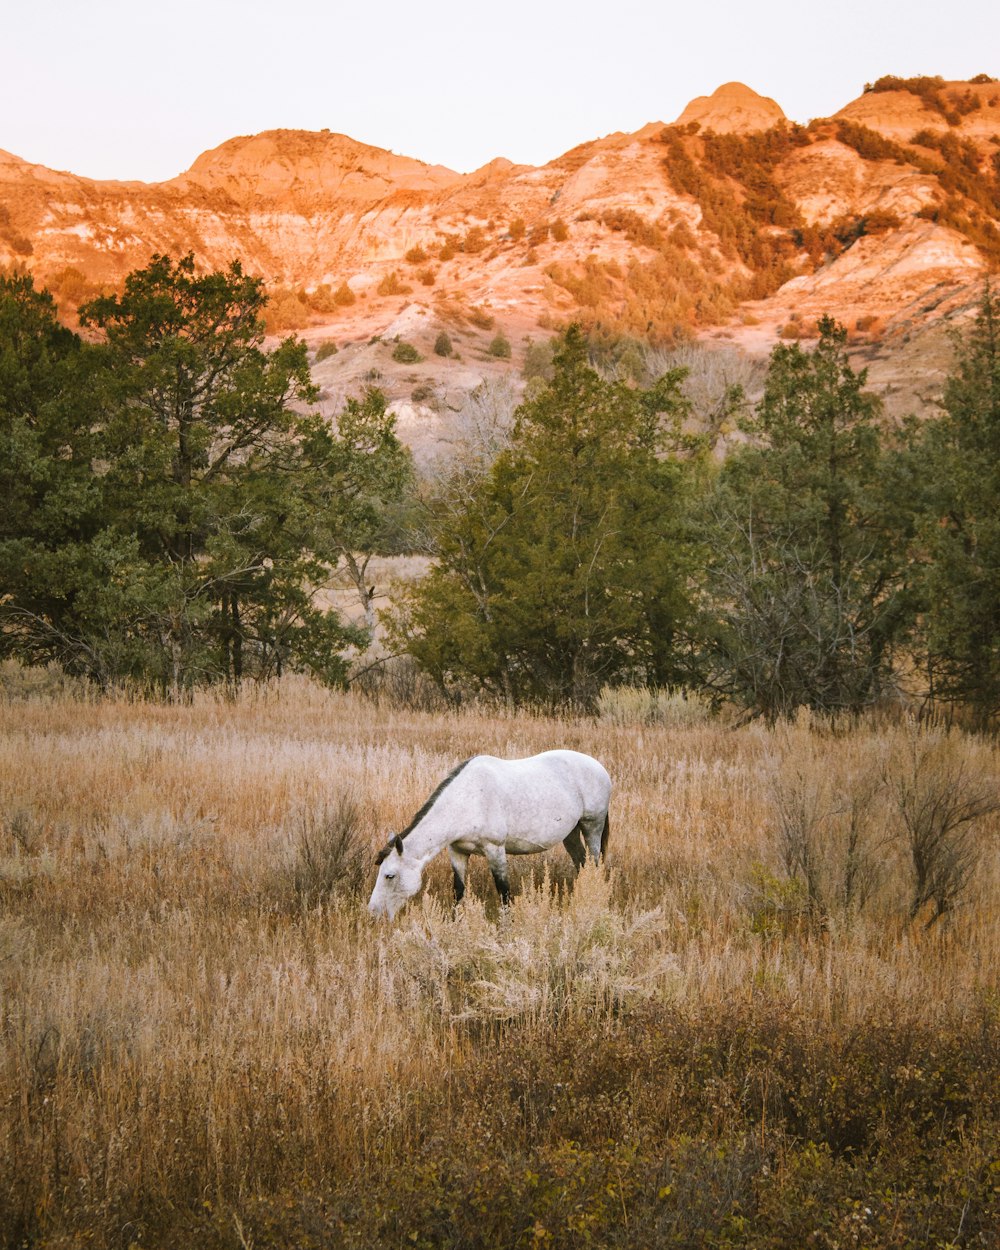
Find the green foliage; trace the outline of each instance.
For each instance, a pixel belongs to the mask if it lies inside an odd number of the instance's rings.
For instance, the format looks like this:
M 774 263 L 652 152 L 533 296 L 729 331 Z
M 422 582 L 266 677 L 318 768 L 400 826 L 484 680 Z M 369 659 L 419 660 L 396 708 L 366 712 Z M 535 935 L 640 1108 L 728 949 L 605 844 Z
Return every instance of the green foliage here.
M 224 272 L 199 274 L 190 255 L 176 263 L 157 255 L 147 268 L 129 274 L 122 296 L 102 296 L 81 308 L 81 322 L 103 336 L 95 345 L 85 346 L 55 324 L 50 296 L 34 293 L 28 280 L 4 284 L 0 301 L 0 403 L 12 499 L 0 537 L 0 575 L 8 592 L 2 607 L 4 651 L 32 664 L 53 661 L 105 685 L 129 679 L 176 699 L 199 683 L 305 669 L 333 682 L 344 674 L 343 649 L 357 636 L 313 603 L 312 587 L 324 578 L 345 531 L 357 530 L 353 499 L 329 494 L 332 482 L 358 460 L 395 463 L 400 453 L 381 405 L 349 411 L 339 434 L 308 408 L 316 394 L 309 377 L 305 344 L 289 339 L 270 352 L 263 351 L 265 297 L 261 280 L 244 275 L 237 262 Z
M 511 359 L 511 346 L 509 341 L 502 332 L 498 332 L 492 340 L 488 349 L 490 355 L 497 358 L 504 359 Z
M 436 355 L 446 358 L 451 356 L 453 352 L 452 340 L 445 330 L 441 330 L 437 336 L 435 341 L 433 350 Z
M 917 549 L 923 610 L 923 659 L 932 699 L 943 704 L 966 704 L 981 727 L 993 724 L 1000 713 L 1000 525 L 996 503 L 1000 495 L 1000 301 L 988 286 L 973 328 L 965 340 L 956 340 L 956 362 L 945 387 L 943 416 L 926 423 L 919 435 L 917 477 L 924 485 L 923 517 Z
M 666 451 L 686 406 L 680 394 L 682 371 L 671 372 L 646 392 L 601 379 L 588 364 L 586 343 L 578 328 L 572 327 L 555 356 L 553 382 L 518 409 L 511 444 L 485 473 L 459 469 L 430 502 L 437 564 L 415 590 L 405 622 L 396 628 L 407 635 L 412 653 L 442 686 L 465 683 L 517 702 L 594 704 L 603 684 L 628 677 L 664 684 L 675 672 L 674 633 L 685 608 L 684 584 L 689 548 L 679 541 L 683 510 L 694 472 Z
M 336 343 L 332 340 L 326 340 L 317 348 L 314 359 L 315 363 L 319 363 L 338 354 L 338 350 Z
M 400 340 L 395 346 L 392 352 L 392 359 L 399 363 L 411 364 L 420 362 L 423 358 L 415 346 L 404 340 Z
M 712 557 L 706 578 L 707 613 L 702 622 L 704 677 L 716 691 L 769 718 L 791 714 L 800 704 L 823 712 L 856 711 L 878 700 L 891 683 L 892 658 L 907 617 L 902 568 L 907 516 L 892 494 L 891 459 L 883 452 L 878 425 L 879 402 L 864 390 L 865 374 L 853 372 L 845 357 L 846 331 L 828 318 L 821 319 L 816 350 L 807 353 L 797 343 L 774 348 L 764 394 L 754 417 L 743 424 L 754 441 L 728 458 L 708 507 Z

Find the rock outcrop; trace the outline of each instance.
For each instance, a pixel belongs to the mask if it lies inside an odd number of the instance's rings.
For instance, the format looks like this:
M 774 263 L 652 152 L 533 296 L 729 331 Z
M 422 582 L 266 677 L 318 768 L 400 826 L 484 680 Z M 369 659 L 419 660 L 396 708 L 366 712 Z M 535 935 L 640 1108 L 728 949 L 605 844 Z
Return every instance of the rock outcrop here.
M 760 95 L 742 83 L 732 82 L 721 85 L 709 96 L 697 97 L 686 106 L 675 124 L 680 125 L 696 123 L 703 129 L 722 134 L 744 134 L 766 130 L 786 119 L 783 110 L 773 99 Z

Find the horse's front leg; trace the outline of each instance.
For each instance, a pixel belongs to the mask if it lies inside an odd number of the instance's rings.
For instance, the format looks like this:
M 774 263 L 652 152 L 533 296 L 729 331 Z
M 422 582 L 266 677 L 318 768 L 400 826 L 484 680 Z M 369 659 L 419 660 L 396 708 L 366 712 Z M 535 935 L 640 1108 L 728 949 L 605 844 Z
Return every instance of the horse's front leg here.
M 448 846 L 448 852 L 453 870 L 453 877 L 456 905 L 462 901 L 465 892 L 469 855 L 457 850 L 452 846 Z
M 504 906 L 509 905 L 511 897 L 506 852 L 504 846 L 487 845 L 484 849 L 484 853 L 490 868 L 501 901 Z

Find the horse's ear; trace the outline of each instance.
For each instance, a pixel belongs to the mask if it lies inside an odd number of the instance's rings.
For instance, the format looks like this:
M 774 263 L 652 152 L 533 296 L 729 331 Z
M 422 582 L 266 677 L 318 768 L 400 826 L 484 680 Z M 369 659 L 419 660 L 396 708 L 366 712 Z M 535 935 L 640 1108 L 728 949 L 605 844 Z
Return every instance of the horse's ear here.
M 392 839 L 392 843 L 399 855 L 402 856 L 404 851 L 403 841 L 400 835 L 396 834 Z

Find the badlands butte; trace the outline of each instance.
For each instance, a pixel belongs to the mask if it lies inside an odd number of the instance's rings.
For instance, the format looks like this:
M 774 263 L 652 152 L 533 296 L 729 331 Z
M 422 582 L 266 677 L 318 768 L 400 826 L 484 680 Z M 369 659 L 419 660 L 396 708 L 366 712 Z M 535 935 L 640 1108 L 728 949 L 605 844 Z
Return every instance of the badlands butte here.
M 78 304 L 159 254 L 193 254 L 207 268 L 225 267 L 235 258 L 269 284 L 274 332 L 297 331 L 317 349 L 327 340 L 338 347 L 315 366 L 330 403 L 369 380 L 383 386 L 400 410 L 402 430 L 435 420 L 482 377 L 516 371 L 527 345 L 578 319 L 607 341 L 632 338 L 665 346 L 698 339 L 761 355 L 779 338 L 810 338 L 817 317 L 830 312 L 848 327 L 855 353 L 893 412 L 919 410 L 932 401 L 949 360 L 947 328 L 970 314 L 988 275 L 1000 266 L 1000 83 L 984 73 L 968 82 L 883 77 L 831 117 L 800 125 L 786 118 L 779 104 L 736 82 L 691 102 L 674 123 L 651 122 L 632 134 L 615 133 L 579 146 L 537 169 L 500 158 L 466 175 L 372 147 L 337 133 L 277 130 L 230 140 L 198 157 L 184 174 L 160 184 L 90 180 L 0 152 L 0 265 L 24 265 L 52 290 L 71 324 Z M 393 361 L 395 339 L 411 344 L 423 360 Z M 443 329 L 456 351 L 447 360 L 432 350 Z M 510 342 L 512 358 L 489 353 L 498 334 Z

